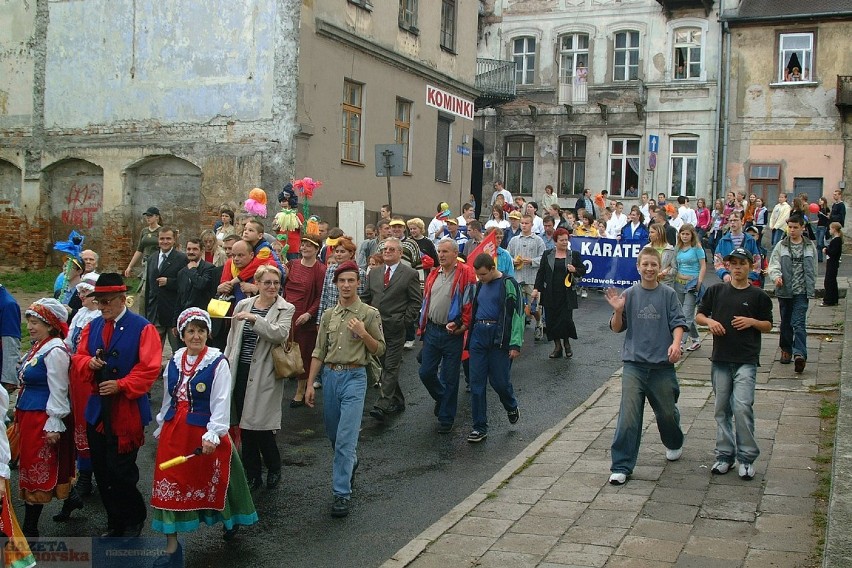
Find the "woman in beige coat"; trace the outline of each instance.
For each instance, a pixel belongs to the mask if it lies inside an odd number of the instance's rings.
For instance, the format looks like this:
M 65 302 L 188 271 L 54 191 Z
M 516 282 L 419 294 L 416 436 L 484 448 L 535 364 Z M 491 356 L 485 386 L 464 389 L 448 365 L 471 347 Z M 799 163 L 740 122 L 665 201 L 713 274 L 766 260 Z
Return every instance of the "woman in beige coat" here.
M 281 459 L 275 439 L 275 432 L 281 428 L 284 381 L 276 380 L 271 352 L 273 347 L 287 341 L 295 307 L 278 295 L 281 285 L 281 273 L 275 266 L 264 265 L 257 269 L 254 279 L 259 288 L 259 296 L 244 299 L 236 305 L 225 351 L 231 368 L 233 389 L 231 422 L 241 428 L 242 458 L 251 491 L 258 489 L 264 484 L 261 475 L 261 455 L 267 469 L 267 488 L 273 489 L 281 480 Z

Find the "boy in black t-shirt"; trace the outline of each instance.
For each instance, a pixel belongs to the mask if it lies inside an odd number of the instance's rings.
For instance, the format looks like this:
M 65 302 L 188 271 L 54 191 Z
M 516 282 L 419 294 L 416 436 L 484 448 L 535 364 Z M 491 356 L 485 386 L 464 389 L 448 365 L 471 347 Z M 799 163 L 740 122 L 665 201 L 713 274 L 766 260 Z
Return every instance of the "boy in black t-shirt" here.
M 736 248 L 723 258 L 731 275 L 731 281 L 716 284 L 707 291 L 699 307 L 695 322 L 700 325 L 706 325 L 714 336 L 712 359 L 712 383 L 716 397 L 715 414 L 718 430 L 715 452 L 716 460 L 710 471 L 714 474 L 726 474 L 733 465 L 735 458 L 739 465 L 739 477 L 751 480 L 754 476 L 753 464 L 760 452 L 755 438 L 753 408 L 756 376 L 761 346 L 761 333 L 769 332 L 772 327 L 772 304 L 767 294 L 749 282 L 749 273 L 753 266 L 753 255 L 743 248 Z M 733 427 L 732 417 L 736 427 L 736 436 Z

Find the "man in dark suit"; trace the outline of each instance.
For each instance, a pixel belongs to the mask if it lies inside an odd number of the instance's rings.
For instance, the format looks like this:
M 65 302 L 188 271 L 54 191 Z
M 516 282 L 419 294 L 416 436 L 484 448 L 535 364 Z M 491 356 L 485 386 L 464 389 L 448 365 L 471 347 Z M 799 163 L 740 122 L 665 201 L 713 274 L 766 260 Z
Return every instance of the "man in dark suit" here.
M 187 258 L 185 254 L 175 249 L 175 230 L 169 227 L 161 227 L 158 233 L 159 250 L 149 256 L 147 266 L 146 294 L 146 318 L 156 327 L 162 345 L 167 335 L 173 352 L 180 348 L 180 341 L 175 333 L 171 333 L 172 321 L 178 300 L 178 287 L 177 276 L 179 271 L 187 265 Z
M 178 316 L 184 310 L 190 307 L 197 307 L 206 310 L 215 290 L 211 285 L 213 279 L 214 265 L 202 259 L 201 238 L 189 238 L 186 244 L 187 265 L 177 273 L 177 300 L 171 323 L 171 332 L 177 337 L 176 329 Z
M 575 204 L 575 212 L 582 208 L 591 214 L 593 219 L 596 217 L 595 207 L 592 198 L 590 189 L 586 188 L 583 192 L 582 196 L 578 198 Z
M 422 298 L 418 272 L 412 268 L 401 262 L 402 252 L 402 245 L 399 239 L 392 237 L 385 240 L 383 252 L 384 265 L 370 271 L 365 292 L 360 296 L 363 301 L 378 309 L 381 315 L 386 343 L 386 351 L 382 360 L 381 395 L 369 415 L 383 422 L 389 415 L 404 410 L 405 406 L 404 396 L 399 386 L 399 371 L 407 328 L 417 320 Z

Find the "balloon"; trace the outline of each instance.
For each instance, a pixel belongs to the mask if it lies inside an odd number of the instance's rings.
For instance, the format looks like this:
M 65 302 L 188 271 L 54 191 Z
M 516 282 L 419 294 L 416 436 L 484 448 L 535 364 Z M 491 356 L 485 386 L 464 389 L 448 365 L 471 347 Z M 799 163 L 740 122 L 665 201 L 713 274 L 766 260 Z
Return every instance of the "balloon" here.
M 819 212 L 820 208 L 818 204 L 816 203 L 810 203 L 809 208 L 810 213 L 815 214 Z

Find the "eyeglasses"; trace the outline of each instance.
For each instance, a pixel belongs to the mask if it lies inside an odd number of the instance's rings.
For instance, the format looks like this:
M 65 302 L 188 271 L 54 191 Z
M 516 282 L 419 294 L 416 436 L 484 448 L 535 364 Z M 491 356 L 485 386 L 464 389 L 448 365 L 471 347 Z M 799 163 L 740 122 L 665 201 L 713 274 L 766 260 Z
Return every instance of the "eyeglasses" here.
M 116 296 L 108 299 L 104 298 L 95 298 L 92 303 L 102 306 L 108 306 L 112 303 L 122 297 L 120 296 Z
M 260 284 L 258 285 L 265 286 L 278 286 L 280 285 L 280 281 L 262 281 L 258 283 Z

